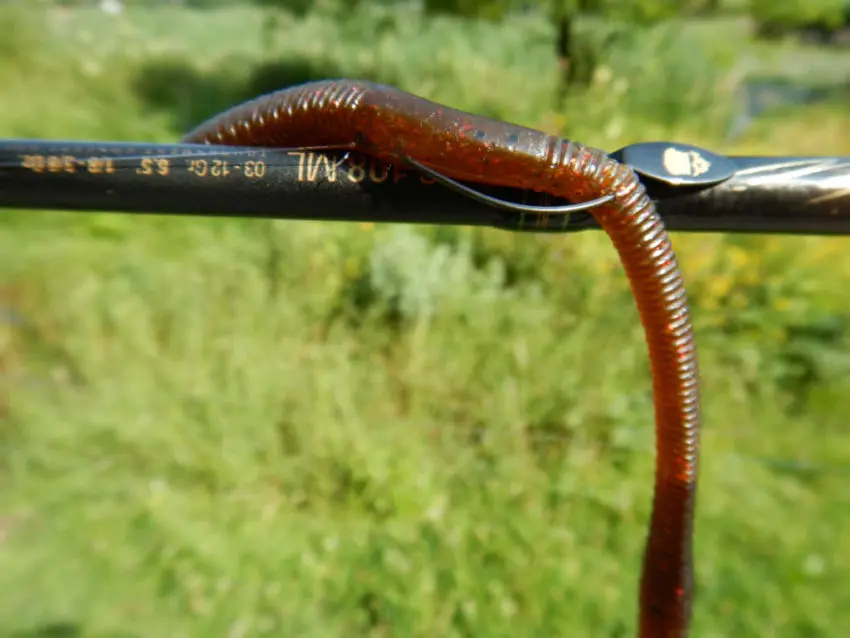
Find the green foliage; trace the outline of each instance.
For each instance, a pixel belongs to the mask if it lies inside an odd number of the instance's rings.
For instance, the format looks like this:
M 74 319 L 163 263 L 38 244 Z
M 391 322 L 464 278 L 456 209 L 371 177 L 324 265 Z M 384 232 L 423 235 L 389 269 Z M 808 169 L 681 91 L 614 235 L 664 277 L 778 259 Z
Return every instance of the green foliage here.
M 212 9 L 221 8 L 233 4 L 232 0 L 182 0 L 187 7 L 198 9 Z
M 472 302 L 475 295 L 498 296 L 501 288 L 501 278 L 498 270 L 492 273 L 496 278 L 483 276 L 474 268 L 467 243 L 460 245 L 457 251 L 444 244 L 433 246 L 423 236 L 408 228 L 401 228 L 391 235 L 389 241 L 378 243 L 370 257 L 368 275 L 369 283 L 377 302 L 388 307 L 391 313 L 407 320 L 427 320 L 435 314 L 439 307 L 448 303 L 459 306 Z
M 504 18 L 519 4 L 516 0 L 423 0 L 423 7 L 428 14 L 443 14 L 473 18 L 497 20 Z
M 635 594 L 653 473 L 652 408 L 644 339 L 627 283 L 608 239 L 598 232 L 558 238 L 487 230 L 3 211 L 0 221 L 0 546 L 0 635 L 161 636 L 606 636 L 634 636 Z M 364 5 L 339 22 L 319 11 L 281 18 L 282 34 L 269 48 L 260 36 L 266 12 L 244 7 L 202 11 L 135 9 L 113 19 L 96 10 L 30 14 L 38 27 L 20 41 L 40 55 L 0 57 L 0 136 L 173 140 L 199 116 L 251 95 L 258 87 L 332 75 L 378 78 L 451 105 L 542 128 L 610 149 L 635 140 L 680 138 L 734 153 L 850 154 L 846 109 L 818 111 L 792 129 L 776 122 L 762 147 L 725 148 L 717 136 L 733 83 L 720 56 L 732 40 L 736 56 L 754 53 L 728 24 L 670 23 L 631 32 L 611 20 L 583 19 L 577 29 L 608 44 L 589 85 L 553 111 L 552 26 L 539 14 L 502 24 L 424 16 L 413 8 Z M 846 241 L 815 238 L 750 238 L 688 235 L 673 238 L 693 301 L 704 388 L 705 429 L 696 543 L 698 588 L 693 637 L 789 635 L 843 638 L 850 616 L 846 411 L 850 406 Z
M 8 70 L 10 66 L 24 66 L 31 60 L 33 52 L 38 51 L 43 40 L 44 25 L 39 12 L 33 10 L 32 3 L 25 0 L 13 0 L 0 5 L 0 64 L 0 71 Z
M 537 5 L 546 8 L 549 13 L 554 16 L 583 14 L 604 17 L 609 19 L 625 21 L 631 24 L 649 24 L 668 19 L 672 17 L 690 14 L 704 8 L 705 4 L 704 0 L 552 0 L 547 0 Z
M 730 118 L 733 93 L 738 87 L 725 81 L 730 71 L 720 62 L 720 52 L 713 51 L 683 30 L 680 20 L 651 26 L 639 31 L 620 31 L 613 37 L 601 70 L 597 73 L 592 90 L 599 95 L 598 100 L 608 100 L 620 104 L 621 111 L 635 113 L 651 113 L 673 127 L 698 127 L 700 122 L 705 130 L 717 136 L 725 129 Z M 647 78 L 658 78 L 658 84 L 648 81 Z
M 251 0 L 254 4 L 268 9 L 281 10 L 295 16 L 304 16 L 311 12 L 336 14 L 340 14 L 355 10 L 362 4 L 362 0 Z
M 688 10 L 688 3 L 674 0 L 640 0 L 636 2 L 627 0 L 549 0 L 548 4 L 550 12 L 555 15 L 569 15 L 584 13 L 601 16 L 611 19 L 627 21 L 631 23 L 649 23 L 664 19 Z
M 822 22 L 828 25 L 836 25 L 840 19 L 843 11 L 847 11 L 848 3 L 844 0 L 750 0 L 750 12 L 753 18 L 764 23 L 769 23 L 778 27 L 791 27 L 804 25 L 816 22 Z

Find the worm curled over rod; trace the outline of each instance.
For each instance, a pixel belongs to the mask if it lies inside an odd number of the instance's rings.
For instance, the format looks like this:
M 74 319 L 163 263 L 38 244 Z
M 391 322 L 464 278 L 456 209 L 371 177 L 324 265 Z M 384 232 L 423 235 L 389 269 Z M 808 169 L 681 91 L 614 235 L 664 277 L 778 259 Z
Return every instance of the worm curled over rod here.
M 308 83 L 258 97 L 211 118 L 186 136 L 184 142 L 263 147 L 328 147 L 360 151 L 379 160 L 422 167 L 451 179 L 537 191 L 576 202 L 602 201 L 590 210 L 615 245 L 630 283 L 645 333 L 650 358 L 655 410 L 656 456 L 653 503 L 639 589 L 639 638 L 685 638 L 689 630 L 693 590 L 692 544 L 699 447 L 700 407 L 697 358 L 687 297 L 681 273 L 666 228 L 635 172 L 598 150 L 538 131 L 449 108 L 388 86 L 353 80 L 333 80 Z

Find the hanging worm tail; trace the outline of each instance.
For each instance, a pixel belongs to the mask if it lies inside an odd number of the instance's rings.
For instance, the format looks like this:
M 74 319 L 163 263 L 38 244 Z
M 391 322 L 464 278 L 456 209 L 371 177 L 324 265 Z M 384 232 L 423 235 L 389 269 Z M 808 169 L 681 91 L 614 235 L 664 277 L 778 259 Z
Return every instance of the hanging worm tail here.
M 585 184 L 580 196 L 591 199 L 610 192 L 615 195 L 614 201 L 592 209 L 592 213 L 614 244 L 626 272 L 645 332 L 651 367 L 656 427 L 656 465 L 652 511 L 640 586 L 640 638 L 684 638 L 688 633 L 692 611 L 693 583 L 692 537 L 696 502 L 700 424 L 700 398 L 697 356 L 685 285 L 670 238 L 652 201 L 634 171 L 609 157 L 603 151 L 564 140 L 550 142 L 549 162 L 554 166 L 546 192 L 568 198 L 575 197 L 573 183 Z
M 685 286 L 669 236 L 651 201 L 632 170 L 606 157 L 601 151 L 591 151 L 598 157 L 604 184 L 602 190 L 616 193 L 615 202 L 592 212 L 614 243 L 627 274 L 644 327 L 651 363 L 656 421 L 656 470 L 652 512 L 640 586 L 640 638 L 683 638 L 687 635 L 692 611 L 693 582 L 692 537 L 696 502 L 700 424 L 700 399 L 697 356 Z

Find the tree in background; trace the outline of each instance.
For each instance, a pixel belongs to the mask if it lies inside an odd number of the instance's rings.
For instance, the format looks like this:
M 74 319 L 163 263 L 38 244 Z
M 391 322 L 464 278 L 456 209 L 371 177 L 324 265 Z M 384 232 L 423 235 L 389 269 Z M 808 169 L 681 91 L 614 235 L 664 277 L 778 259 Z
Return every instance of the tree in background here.
M 318 12 L 344 19 L 344 14 L 363 4 L 371 3 L 389 5 L 407 3 L 418 4 L 426 15 L 448 15 L 464 19 L 498 21 L 508 20 L 519 14 L 540 13 L 545 15 L 553 28 L 553 51 L 558 67 L 558 102 L 562 100 L 571 89 L 587 85 L 591 80 L 605 50 L 615 39 L 620 46 L 631 37 L 647 27 L 672 18 L 697 15 L 705 16 L 725 9 L 748 13 L 755 21 L 757 32 L 763 35 L 778 35 L 795 28 L 829 30 L 840 26 L 843 13 L 850 12 L 850 0 L 520 0 L 252 0 L 256 4 L 271 9 L 267 23 L 267 36 L 271 39 L 278 26 L 278 17 L 282 11 L 292 16 L 303 16 L 311 12 Z M 591 30 L 577 28 L 584 17 L 590 17 L 604 27 Z
M 750 0 L 748 10 L 756 25 L 756 33 L 763 37 L 777 37 L 794 30 L 817 30 L 825 34 L 850 22 L 850 0 Z
M 611 29 L 589 38 L 577 30 L 576 23 L 582 16 L 594 16 L 609 23 L 615 23 L 625 29 L 636 30 L 679 15 L 718 9 L 718 0 L 544 0 L 535 3 L 523 2 L 519 0 L 422 0 L 427 13 L 437 14 L 441 13 L 472 18 L 504 20 L 512 13 L 532 7 L 536 10 L 544 12 L 554 27 L 554 53 L 558 61 L 559 77 L 558 99 L 562 100 L 573 86 L 587 85 L 592 79 L 602 49 L 609 44 L 612 38 L 623 36 L 623 30 Z

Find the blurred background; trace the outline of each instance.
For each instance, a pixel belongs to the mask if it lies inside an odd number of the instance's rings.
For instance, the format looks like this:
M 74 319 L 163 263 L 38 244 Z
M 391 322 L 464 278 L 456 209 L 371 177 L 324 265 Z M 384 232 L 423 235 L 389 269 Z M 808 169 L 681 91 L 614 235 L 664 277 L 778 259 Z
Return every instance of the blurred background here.
M 638 575 L 650 502 L 653 460 L 653 414 L 643 333 L 617 255 L 601 231 L 549 237 L 482 229 L 157 217 L 2 210 L 0 222 L 0 635 L 13 637 L 270 636 L 323 637 L 634 636 Z M 508 0 L 0 1 L 0 136 L 171 142 L 205 117 L 258 93 L 313 79 L 350 76 L 381 81 L 452 106 L 557 133 L 609 151 L 636 141 L 676 140 L 731 154 L 850 155 L 850 3 L 840 0 L 641 0 L 522 2 Z M 697 519 L 695 637 L 844 637 L 850 630 L 850 451 L 846 416 L 850 407 L 850 252 L 845 238 L 677 234 L 673 239 L 692 299 L 704 384 L 704 448 Z

